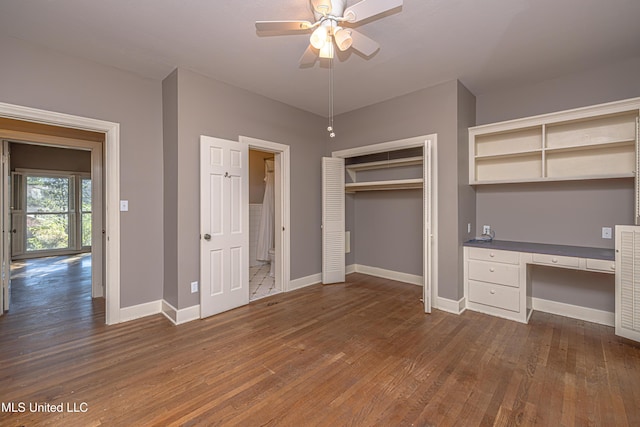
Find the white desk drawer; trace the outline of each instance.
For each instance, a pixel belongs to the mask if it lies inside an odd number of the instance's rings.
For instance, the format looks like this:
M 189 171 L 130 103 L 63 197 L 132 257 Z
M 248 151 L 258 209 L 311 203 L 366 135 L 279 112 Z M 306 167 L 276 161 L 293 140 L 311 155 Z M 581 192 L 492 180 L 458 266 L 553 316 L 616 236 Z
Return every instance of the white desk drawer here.
M 477 303 L 515 312 L 520 312 L 520 291 L 516 288 L 481 282 L 469 281 L 468 286 L 468 295 L 471 302 Z
M 569 257 L 563 256 L 543 254 L 537 254 L 533 253 L 533 262 L 537 264 L 543 264 L 568 268 L 580 268 L 580 258 Z
M 499 263 L 478 261 L 469 261 L 468 266 L 468 273 L 469 279 L 492 283 L 496 283 L 512 287 L 519 287 L 519 266 Z
M 510 251 L 488 249 L 472 247 L 469 247 L 468 255 L 470 259 L 505 263 L 514 264 L 519 264 L 519 253 Z
M 615 274 L 615 262 L 611 260 L 607 260 L 593 259 L 588 258 L 586 261 L 586 268 L 589 270 L 599 271 L 604 272 L 611 273 Z

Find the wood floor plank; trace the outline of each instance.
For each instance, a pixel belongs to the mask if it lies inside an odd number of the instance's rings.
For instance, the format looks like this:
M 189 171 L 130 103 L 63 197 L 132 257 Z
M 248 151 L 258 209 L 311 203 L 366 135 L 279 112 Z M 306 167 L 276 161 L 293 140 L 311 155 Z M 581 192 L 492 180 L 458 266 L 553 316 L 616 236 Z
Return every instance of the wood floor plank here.
M 349 275 L 346 283 L 328 286 L 317 285 L 260 300 L 220 315 L 174 327 L 161 314 L 113 326 L 104 325 L 104 301 L 91 300 L 83 258 L 55 265 L 67 267 L 45 277 L 30 273 L 27 265 L 14 283 L 14 307 L 0 319 L 0 389 L 5 411 L 0 412 L 0 425 L 101 426 L 105 425 L 174 426 L 373 426 L 614 425 L 640 425 L 640 344 L 615 336 L 612 328 L 535 311 L 527 325 L 472 312 L 456 315 L 436 310 L 428 316 L 420 307 L 421 288 L 361 274 Z M 10 403 L 87 405 L 86 412 L 10 412 Z

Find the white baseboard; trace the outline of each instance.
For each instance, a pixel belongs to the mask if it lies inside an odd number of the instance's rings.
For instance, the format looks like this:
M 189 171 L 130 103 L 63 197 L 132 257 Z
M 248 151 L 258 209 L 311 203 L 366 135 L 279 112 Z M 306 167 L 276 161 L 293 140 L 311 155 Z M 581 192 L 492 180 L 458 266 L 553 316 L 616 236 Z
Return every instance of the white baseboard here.
M 161 313 L 162 307 L 162 300 L 159 300 L 123 308 L 120 309 L 120 322 L 124 322 L 133 320 L 155 314 Z
M 317 284 L 322 282 L 322 277 L 321 273 L 317 273 L 312 275 L 296 279 L 290 280 L 289 287 L 288 291 L 290 291 Z
M 357 265 L 355 264 L 349 264 L 351 265 L 347 265 L 346 268 L 345 274 L 351 274 L 356 272 L 356 269 Z
M 353 264 L 354 272 L 355 272 L 383 278 L 402 282 L 416 285 L 423 286 L 423 276 L 421 276 L 384 269 L 376 267 L 372 267 L 358 264 Z
M 174 325 L 178 325 L 192 321 L 200 318 L 200 305 L 196 305 L 179 310 L 174 307 L 169 303 L 164 300 L 162 302 L 162 314 L 170 320 Z
M 589 308 L 553 301 L 536 298 L 532 298 L 532 307 L 534 311 L 540 311 L 595 323 L 608 326 L 615 326 L 615 314 L 611 312 Z
M 436 308 L 440 310 L 458 315 L 462 314 L 466 309 L 466 300 L 464 297 L 458 301 L 447 299 L 448 298 L 437 297 L 434 308 Z

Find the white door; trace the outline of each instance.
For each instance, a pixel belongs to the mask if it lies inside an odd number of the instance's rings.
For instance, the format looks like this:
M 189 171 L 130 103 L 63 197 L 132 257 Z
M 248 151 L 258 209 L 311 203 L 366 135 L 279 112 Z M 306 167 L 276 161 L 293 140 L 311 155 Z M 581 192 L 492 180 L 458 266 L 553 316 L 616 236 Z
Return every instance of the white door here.
M 200 239 L 201 317 L 206 317 L 244 305 L 249 303 L 248 208 L 248 144 L 204 136 L 201 136 L 200 168 L 201 186 Z
M 432 273 L 432 243 L 433 239 L 432 232 L 432 171 L 431 140 L 426 140 L 423 150 L 423 217 L 424 223 L 423 240 L 424 244 L 423 255 L 424 259 L 423 264 L 423 297 L 425 313 L 431 313 L 432 298 L 431 295 Z
M 345 281 L 345 217 L 344 158 L 322 158 L 322 280 L 322 284 L 339 283 Z
M 615 230 L 615 334 L 636 341 L 640 341 L 640 227 L 633 226 L 616 225 Z
M 9 181 L 11 177 L 10 166 L 10 162 L 9 141 L 3 141 L 2 164 L 2 172 L 0 196 L 2 213 L 0 221 L 0 226 L 2 230 L 2 241 L 0 245 L 1 272 L 2 292 L 0 292 L 0 315 L 4 311 L 8 311 L 10 307 L 11 285 L 11 275 L 10 271 L 11 259 L 11 236 L 12 232 L 10 218 L 10 200 Z

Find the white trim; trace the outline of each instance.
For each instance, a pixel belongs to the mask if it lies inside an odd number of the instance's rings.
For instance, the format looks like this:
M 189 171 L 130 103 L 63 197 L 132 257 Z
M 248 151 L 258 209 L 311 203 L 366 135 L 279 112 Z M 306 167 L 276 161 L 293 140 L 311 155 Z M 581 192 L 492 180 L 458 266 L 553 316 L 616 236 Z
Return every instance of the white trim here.
M 179 310 L 165 300 L 161 300 L 161 313 L 170 321 L 175 325 L 178 325 L 199 319 L 201 315 L 200 310 L 200 304 L 196 305 Z
M 613 327 L 615 324 L 615 313 L 591 308 L 590 308 L 536 298 L 532 298 L 533 311 L 535 310 L 590 322 Z
M 315 274 L 296 279 L 291 280 L 289 284 L 290 291 L 321 283 L 322 281 L 322 274 L 320 273 Z
M 154 301 L 133 306 L 127 307 L 120 309 L 120 320 L 124 322 L 160 313 L 162 309 L 162 300 Z
M 356 272 L 356 264 L 349 264 L 351 265 L 347 265 L 345 269 L 345 273 L 346 275 L 351 274 Z
M 369 154 L 385 151 L 416 147 L 425 146 L 425 141 L 432 140 L 431 148 L 432 162 L 431 201 L 430 205 L 431 211 L 431 242 L 432 246 L 431 257 L 431 299 L 432 303 L 438 299 L 438 254 L 439 252 L 438 239 L 438 153 L 437 134 L 430 134 L 405 139 L 380 143 L 342 150 L 332 152 L 332 157 L 339 157 L 343 158 Z M 419 275 L 421 287 L 424 282 L 424 277 Z M 423 238 L 425 242 L 428 241 L 425 230 Z M 428 206 L 423 206 L 423 216 L 424 210 Z M 425 200 L 425 205 L 429 202 Z
M 120 218 L 119 209 L 120 187 L 120 156 L 119 152 L 120 138 L 120 127 L 119 123 L 105 121 L 4 103 L 0 103 L 0 117 L 10 118 L 40 123 L 74 128 L 105 133 L 104 159 L 105 169 L 105 204 L 104 208 L 106 212 L 105 225 L 106 234 L 105 239 L 106 252 L 104 269 L 106 281 L 105 285 L 106 301 L 105 319 L 107 324 L 115 324 L 121 322 L 120 297 Z
M 432 139 L 435 134 L 427 135 L 380 143 L 332 152 L 332 157 L 344 158 L 357 156 L 376 153 L 384 151 L 389 151 L 408 148 L 424 146 L 425 139 Z
M 439 310 L 451 313 L 458 315 L 462 314 L 466 309 L 466 300 L 464 297 L 458 301 L 453 300 L 441 297 L 438 297 L 435 302 L 435 308 L 439 309 Z
M 280 291 L 285 292 L 294 289 L 291 284 L 290 273 L 290 241 L 291 237 L 290 226 L 290 147 L 287 145 L 245 136 L 239 136 L 239 141 L 247 143 L 250 149 L 257 149 L 262 151 L 273 152 L 276 156 L 276 183 L 279 184 L 280 203 L 276 205 L 276 229 L 281 229 L 283 232 L 275 234 L 276 242 L 276 276 L 280 273 Z M 280 215 L 277 214 L 279 210 Z
M 422 275 L 418 275 L 400 272 L 374 267 L 357 264 L 354 264 L 355 272 L 377 277 L 388 279 L 419 286 L 423 286 L 424 279 Z

